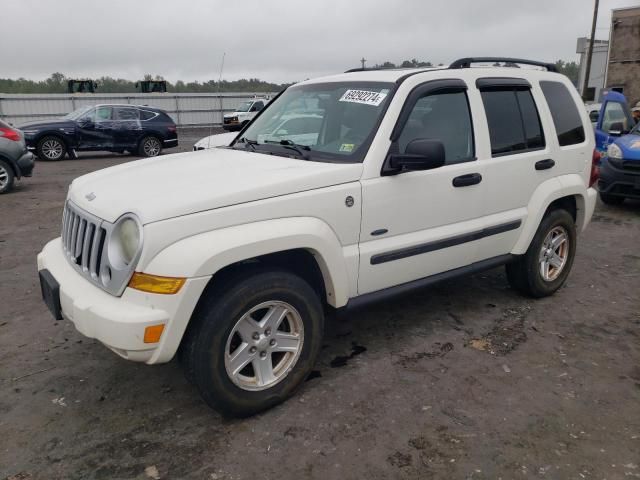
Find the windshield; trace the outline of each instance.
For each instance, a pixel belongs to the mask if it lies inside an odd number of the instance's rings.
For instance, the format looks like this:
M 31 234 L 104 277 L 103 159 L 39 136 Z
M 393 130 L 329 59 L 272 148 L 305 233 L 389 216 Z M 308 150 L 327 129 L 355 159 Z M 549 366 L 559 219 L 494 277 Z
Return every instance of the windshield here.
M 394 84 L 379 82 L 335 82 L 294 86 L 287 90 L 270 104 L 234 144 L 232 148 L 250 148 L 267 153 L 301 157 L 310 160 L 336 162 L 361 162 L 374 135 L 381 117 L 389 102 Z
M 234 110 L 240 112 L 248 112 L 253 102 L 251 101 L 247 101 L 242 103 Z
M 79 118 L 93 108 L 93 106 L 86 106 L 78 109 L 64 116 L 63 119 L 74 120 L 78 119 Z

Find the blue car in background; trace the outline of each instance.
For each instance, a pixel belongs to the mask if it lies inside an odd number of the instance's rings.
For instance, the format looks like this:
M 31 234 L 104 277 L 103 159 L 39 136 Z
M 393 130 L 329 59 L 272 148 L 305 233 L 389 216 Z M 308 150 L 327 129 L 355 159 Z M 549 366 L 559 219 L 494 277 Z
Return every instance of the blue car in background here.
M 621 204 L 625 198 L 633 198 L 640 199 L 640 124 L 635 125 L 624 95 L 617 92 L 612 91 L 605 94 L 597 123 L 595 127 L 596 147 L 602 156 L 600 166 L 600 178 L 598 184 L 599 195 L 602 201 L 607 204 Z

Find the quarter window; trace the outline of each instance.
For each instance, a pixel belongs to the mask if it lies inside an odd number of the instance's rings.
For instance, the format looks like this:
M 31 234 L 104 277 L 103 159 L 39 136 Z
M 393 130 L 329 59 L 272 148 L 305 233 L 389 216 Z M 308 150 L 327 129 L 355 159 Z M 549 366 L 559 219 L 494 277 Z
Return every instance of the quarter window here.
M 525 151 L 539 149 L 545 147 L 545 142 L 537 109 L 529 89 L 489 89 L 481 92 L 489 129 L 492 153 L 495 156 L 519 153 Z
M 428 139 L 442 142 L 445 152 L 445 164 L 451 164 L 474 160 L 474 149 L 473 134 L 470 113 L 466 93 L 461 91 L 453 93 L 442 93 L 425 96 L 417 100 L 398 139 L 399 152 L 404 153 L 408 144 L 412 141 L 418 139 Z
M 551 81 L 541 81 L 540 85 L 551 113 L 558 138 L 560 146 L 565 146 L 582 143 L 585 139 L 585 133 L 583 124 L 574 100 L 566 86 L 562 83 Z

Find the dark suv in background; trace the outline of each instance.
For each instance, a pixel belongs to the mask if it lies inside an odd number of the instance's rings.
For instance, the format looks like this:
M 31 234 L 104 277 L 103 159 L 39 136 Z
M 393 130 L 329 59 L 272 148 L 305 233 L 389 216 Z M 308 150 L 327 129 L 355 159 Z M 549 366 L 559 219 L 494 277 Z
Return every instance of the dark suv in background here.
M 129 105 L 96 105 L 83 107 L 60 118 L 26 123 L 18 127 L 23 131 L 27 147 L 35 152 L 41 160 L 60 160 L 68 153 L 75 158 L 75 151 L 108 151 L 122 153 L 126 151 L 146 157 L 158 156 L 164 148 L 176 147 L 178 143 L 176 124 L 164 111 L 153 107 Z

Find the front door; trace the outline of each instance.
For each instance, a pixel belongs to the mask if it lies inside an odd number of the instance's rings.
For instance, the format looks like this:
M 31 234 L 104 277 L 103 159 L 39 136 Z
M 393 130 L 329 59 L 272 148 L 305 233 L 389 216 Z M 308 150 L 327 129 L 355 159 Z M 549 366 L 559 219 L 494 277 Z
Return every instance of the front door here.
M 431 170 L 406 172 L 362 180 L 362 219 L 360 239 L 360 260 L 358 294 L 364 294 L 425 277 L 473 263 L 476 259 L 476 250 L 473 241 L 482 229 L 483 193 L 481 164 L 476 160 L 473 130 L 465 83 L 459 80 L 440 80 L 419 85 L 410 94 L 404 106 L 393 134 L 390 153 L 403 153 L 410 142 L 417 139 L 430 139 L 442 142 L 445 150 L 445 165 Z
M 596 147 L 601 154 L 606 154 L 608 146 L 612 143 L 622 134 L 627 133 L 633 127 L 634 123 L 629 112 L 629 109 L 624 96 L 618 92 L 610 91 L 604 97 L 595 131 L 596 139 Z M 611 135 L 612 130 L 618 133 Z
M 112 107 L 106 106 L 100 106 L 95 108 L 82 118 L 77 121 L 79 141 L 79 148 L 85 150 L 112 150 L 114 142 L 113 138 L 114 134 L 114 122 L 112 116 Z

